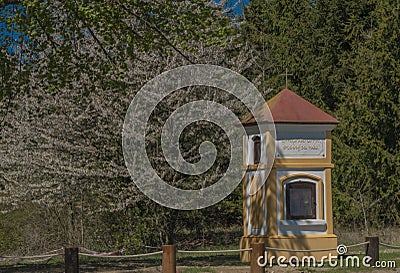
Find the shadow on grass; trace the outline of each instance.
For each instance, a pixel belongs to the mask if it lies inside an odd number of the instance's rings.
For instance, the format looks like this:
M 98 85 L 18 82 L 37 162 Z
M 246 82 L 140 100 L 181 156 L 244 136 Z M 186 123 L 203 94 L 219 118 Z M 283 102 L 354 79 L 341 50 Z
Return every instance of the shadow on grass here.
M 239 266 L 247 266 L 250 264 L 241 262 L 239 254 L 221 254 L 205 255 L 199 256 L 201 255 L 191 255 L 181 254 L 177 256 L 177 265 L 182 266 Z
M 138 260 L 138 259 L 135 260 L 123 258 L 115 258 L 111 259 L 103 258 L 92 258 L 80 257 L 80 272 L 92 272 L 113 271 L 117 271 L 138 270 L 143 269 L 148 267 L 161 266 L 161 256 L 159 259 L 155 258 L 142 259 Z M 58 260 L 47 263 L 37 264 L 27 264 L 5 265 L 0 265 L 0 272 L 3 273 L 17 273 L 15 272 L 23 273 L 27 272 L 32 273 L 47 273 L 64 272 L 65 268 L 62 260 Z
M 53 264 L 52 265 L 46 264 L 29 264 L 31 265 L 24 264 L 20 264 L 18 265 L 1 265 L 0 268 L 0 272 L 5 273 L 13 273 L 18 272 L 22 273 L 27 272 L 38 272 L 45 273 L 52 272 L 50 273 L 57 272 L 63 272 L 64 268 L 64 266 L 63 265 L 59 265 Z

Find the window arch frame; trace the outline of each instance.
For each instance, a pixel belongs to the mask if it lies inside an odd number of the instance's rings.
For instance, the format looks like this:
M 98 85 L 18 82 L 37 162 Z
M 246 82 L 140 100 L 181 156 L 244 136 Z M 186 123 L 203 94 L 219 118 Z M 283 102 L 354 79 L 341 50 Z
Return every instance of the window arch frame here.
M 294 173 L 290 174 L 280 177 L 279 181 L 280 186 L 279 195 L 279 208 L 280 206 L 279 213 L 279 219 L 282 220 L 295 221 L 295 222 L 299 221 L 320 220 L 325 220 L 326 214 L 325 208 L 326 204 L 325 187 L 322 177 L 311 174 L 305 173 L 299 172 L 301 173 Z M 287 213 L 286 212 L 286 186 L 291 183 L 298 182 L 300 181 L 315 183 L 315 199 L 316 219 L 293 219 L 291 220 L 286 218 Z
M 284 202 L 285 202 L 284 218 L 287 220 L 304 220 L 317 219 L 317 183 L 309 181 L 298 179 L 300 180 L 294 180 L 289 182 L 285 184 L 285 198 Z M 308 201 L 311 203 L 310 209 L 311 213 L 307 214 L 305 213 L 301 215 L 292 215 L 291 209 L 293 198 L 291 195 L 291 189 L 307 189 L 311 190 L 311 200 Z

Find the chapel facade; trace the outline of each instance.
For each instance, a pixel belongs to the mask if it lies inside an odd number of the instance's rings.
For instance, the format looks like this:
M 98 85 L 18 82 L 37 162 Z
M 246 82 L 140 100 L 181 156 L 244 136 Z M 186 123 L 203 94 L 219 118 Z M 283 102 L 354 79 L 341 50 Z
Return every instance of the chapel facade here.
M 319 259 L 325 256 L 337 254 L 335 250 L 329 251 L 314 251 L 329 248 L 335 249 L 337 245 L 337 237 L 333 232 L 331 173 L 333 167 L 331 153 L 332 141 L 331 132 L 339 121 L 288 89 L 284 89 L 274 97 L 266 102 L 271 112 L 275 125 L 275 133 L 260 129 L 252 115 L 246 116 L 242 121 L 246 131 L 243 141 L 243 168 L 244 172 L 243 185 L 243 235 L 240 241 L 241 249 L 249 249 L 252 242 L 264 242 L 267 247 L 281 249 L 304 250 L 308 251 L 293 252 L 269 250 L 268 255 L 289 257 L 294 255 L 300 258 L 306 255 L 311 255 Z M 274 141 L 275 156 L 271 171 L 267 173 L 267 160 L 273 160 L 264 156 L 269 148 Z M 241 254 L 242 261 L 249 261 L 251 254 L 247 251 Z

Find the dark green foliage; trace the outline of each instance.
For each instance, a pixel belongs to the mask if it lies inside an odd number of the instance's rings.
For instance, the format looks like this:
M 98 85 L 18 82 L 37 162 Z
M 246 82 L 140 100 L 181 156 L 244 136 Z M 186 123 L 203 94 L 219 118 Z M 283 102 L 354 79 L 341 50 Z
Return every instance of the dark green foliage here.
M 334 153 L 337 166 L 335 172 L 336 186 L 347 201 L 350 209 L 354 206 L 360 213 L 363 209 L 367 220 L 364 227 L 368 229 L 368 223 L 378 226 L 382 226 L 399 223 L 400 217 L 400 200 L 399 196 L 400 184 L 399 176 L 400 172 L 399 158 L 400 154 L 400 116 L 399 97 L 400 91 L 399 84 L 400 78 L 399 21 L 399 5 L 393 1 L 369 1 L 366 5 L 354 9 L 354 13 L 344 27 L 350 50 L 342 53 L 342 62 L 347 70 L 347 77 L 343 95 L 340 99 L 340 107 L 336 113 L 341 122 L 335 134 L 335 141 L 337 146 Z
M 309 1 L 283 1 L 279 0 L 263 1 L 253 0 L 246 14 L 246 21 L 243 25 L 243 36 L 256 56 L 254 65 L 247 70 L 247 77 L 255 78 L 262 73 L 264 78 L 259 85 L 263 90 L 270 88 L 281 90 L 284 86 L 284 79 L 282 75 L 287 67 L 289 71 L 289 87 L 307 99 L 339 119 L 340 123 L 334 131 L 333 140 L 333 160 L 336 165 L 333 172 L 334 208 L 336 223 L 347 226 L 363 226 L 366 230 L 371 225 L 377 226 L 398 225 L 400 220 L 400 178 L 400 145 L 400 118 L 399 93 L 400 70 L 399 37 L 399 4 L 395 1 L 331 1 L 317 0 L 312 6 Z

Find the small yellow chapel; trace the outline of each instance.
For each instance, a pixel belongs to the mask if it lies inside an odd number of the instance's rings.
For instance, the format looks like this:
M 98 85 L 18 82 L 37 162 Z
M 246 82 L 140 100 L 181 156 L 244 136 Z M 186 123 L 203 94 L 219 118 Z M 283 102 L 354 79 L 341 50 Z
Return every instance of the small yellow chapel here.
M 313 256 L 317 259 L 330 254 L 337 255 L 336 250 L 326 251 L 314 251 L 329 248 L 335 249 L 337 245 L 337 237 L 333 232 L 332 198 L 331 183 L 331 171 L 333 167 L 331 160 L 331 148 L 332 142 L 331 133 L 338 121 L 333 117 L 293 92 L 286 88 L 266 102 L 271 112 L 275 124 L 276 138 L 269 131 L 259 131 L 253 115 L 246 116 L 242 121 L 246 131 L 243 143 L 243 168 L 245 172 L 243 180 L 243 235 L 240 241 L 240 245 L 242 249 L 250 248 L 250 243 L 257 242 L 264 242 L 267 247 L 280 249 L 301 250 L 310 250 L 306 251 L 293 252 L 273 250 L 268 251 L 269 255 L 289 257 L 296 256 L 300 258 L 304 256 Z M 261 157 L 261 149 L 267 149 L 271 141 L 275 141 L 275 158 L 271 171 L 268 175 L 263 167 L 268 159 Z M 253 195 L 251 189 L 262 180 L 267 182 Z M 250 261 L 250 252 L 241 252 L 241 261 Z

